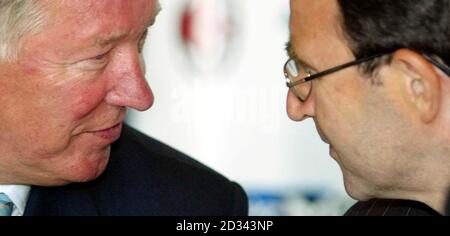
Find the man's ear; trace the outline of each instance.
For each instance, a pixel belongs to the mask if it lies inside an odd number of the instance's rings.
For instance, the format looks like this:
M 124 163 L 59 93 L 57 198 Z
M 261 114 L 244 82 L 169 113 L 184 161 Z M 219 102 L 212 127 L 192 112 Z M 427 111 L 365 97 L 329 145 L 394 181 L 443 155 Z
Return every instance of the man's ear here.
M 438 113 L 440 108 L 441 90 L 441 79 L 439 75 L 432 64 L 427 61 L 422 55 L 414 51 L 407 49 L 401 49 L 396 51 L 393 55 L 391 66 L 392 66 L 400 72 L 402 79 L 404 83 L 402 87 L 404 88 L 403 95 L 405 101 L 410 107 L 420 118 L 424 123 L 431 123 Z

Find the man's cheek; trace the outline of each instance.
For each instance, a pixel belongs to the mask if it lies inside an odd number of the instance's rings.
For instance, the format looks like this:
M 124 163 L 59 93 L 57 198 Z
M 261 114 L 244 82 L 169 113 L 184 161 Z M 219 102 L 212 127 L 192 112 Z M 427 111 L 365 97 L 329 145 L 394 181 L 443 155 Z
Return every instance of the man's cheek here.
M 86 117 L 94 111 L 103 101 L 106 95 L 106 91 L 102 88 L 97 86 L 92 86 L 88 87 L 84 86 L 82 87 L 75 87 L 70 90 L 70 96 L 65 97 L 65 101 L 66 105 L 62 109 L 67 111 L 65 116 L 69 115 L 72 116 L 73 121 L 77 121 L 81 120 Z

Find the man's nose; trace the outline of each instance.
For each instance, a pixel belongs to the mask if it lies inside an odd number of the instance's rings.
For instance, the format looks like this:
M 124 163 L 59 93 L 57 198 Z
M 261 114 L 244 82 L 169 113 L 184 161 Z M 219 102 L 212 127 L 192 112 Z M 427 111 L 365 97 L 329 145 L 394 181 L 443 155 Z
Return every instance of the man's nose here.
M 121 53 L 121 57 L 115 60 L 111 74 L 110 82 L 111 84 L 110 91 L 106 97 L 106 101 L 110 104 L 120 106 L 132 108 L 141 111 L 147 110 L 152 106 L 154 99 L 153 94 L 145 78 L 143 61 L 140 54 L 136 51 L 128 53 Z
M 301 121 L 309 117 L 314 117 L 314 102 L 312 96 L 309 97 L 305 102 L 301 102 L 299 98 L 291 91 L 289 91 L 287 97 L 286 108 L 288 116 L 291 120 L 296 121 Z

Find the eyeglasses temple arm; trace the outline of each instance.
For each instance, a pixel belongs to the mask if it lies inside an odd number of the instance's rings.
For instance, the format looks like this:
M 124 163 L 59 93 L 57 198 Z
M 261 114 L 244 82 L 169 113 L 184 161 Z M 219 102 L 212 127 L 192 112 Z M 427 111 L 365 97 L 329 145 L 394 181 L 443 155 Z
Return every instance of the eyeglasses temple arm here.
M 424 58 L 432 64 L 437 67 L 441 70 L 446 74 L 448 75 L 446 76 L 450 76 L 450 68 L 444 64 L 439 62 L 431 57 L 426 55 L 424 55 Z

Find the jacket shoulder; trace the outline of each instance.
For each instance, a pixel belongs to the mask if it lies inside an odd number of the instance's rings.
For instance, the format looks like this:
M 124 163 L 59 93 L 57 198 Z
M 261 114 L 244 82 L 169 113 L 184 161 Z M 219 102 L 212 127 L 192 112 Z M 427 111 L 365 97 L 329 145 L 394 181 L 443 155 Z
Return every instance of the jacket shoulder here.
M 112 147 L 111 158 L 108 168 L 98 181 L 98 190 L 100 198 L 106 204 L 111 195 L 132 201 L 130 207 L 120 214 L 143 215 L 246 215 L 248 210 L 247 197 L 241 186 L 229 180 L 220 174 L 190 157 L 130 127 L 125 125 L 121 138 Z
M 360 201 L 354 204 L 344 215 L 347 216 L 439 216 L 440 214 L 425 204 L 420 202 L 410 200 L 390 199 L 372 199 L 367 201 Z

